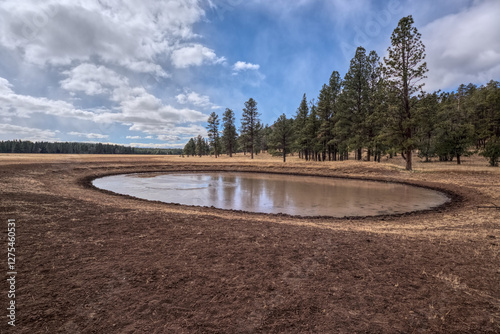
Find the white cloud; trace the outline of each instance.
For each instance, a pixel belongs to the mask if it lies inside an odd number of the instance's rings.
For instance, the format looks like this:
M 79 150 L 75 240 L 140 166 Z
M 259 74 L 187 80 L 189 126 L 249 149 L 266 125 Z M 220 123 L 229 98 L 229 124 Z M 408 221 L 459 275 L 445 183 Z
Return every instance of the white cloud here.
M 140 124 L 134 125 L 129 129 L 132 131 L 140 131 L 145 133 L 154 134 L 154 138 L 152 135 L 144 137 L 144 139 L 153 139 L 153 138 L 161 140 L 174 141 L 182 140 L 186 141 L 190 138 L 198 136 L 200 134 L 205 137 L 207 137 L 207 131 L 205 127 L 198 124 L 190 124 L 183 126 L 172 124 L 161 124 L 160 126 L 152 124 L 144 124 Z
M 149 124 L 145 122 L 140 123 L 136 123 L 131 126 L 128 130 L 135 131 L 140 131 L 145 133 L 158 135 L 167 134 L 171 136 L 178 136 L 182 138 L 189 138 L 197 136 L 199 134 L 206 137 L 207 136 L 207 132 L 206 128 L 200 125 L 194 124 L 183 126 L 172 124 L 165 123 L 159 124 Z M 148 136 L 144 139 L 153 139 L 153 136 Z
M 133 71 L 140 73 L 150 73 L 157 77 L 166 78 L 170 77 L 170 75 L 164 71 L 164 70 L 160 65 L 145 61 L 133 61 L 127 59 L 120 61 L 121 65 Z
M 12 94 L 13 92 L 11 88 L 12 88 L 12 86 L 7 79 L 0 77 L 0 94 L 4 95 L 5 94 Z
M 158 88 L 158 79 L 172 77 L 167 68 L 185 68 L 207 64 L 225 63 L 225 58 L 217 56 L 215 51 L 203 45 L 193 30 L 193 25 L 203 19 L 205 14 L 203 6 L 209 7 L 203 0 L 146 0 L 139 2 L 132 0 L 49 0 L 41 2 L 36 0 L 26 0 L 21 3 L 15 0 L 2 0 L 0 4 L 0 49 L 6 51 L 19 70 L 12 77 L 0 78 L 0 118 L 13 122 L 18 118 L 24 118 L 30 125 L 49 122 L 53 122 L 52 127 L 67 125 L 74 119 L 85 120 L 73 135 L 93 139 L 109 138 L 109 131 L 121 131 L 112 124 L 124 125 L 131 129 L 145 132 L 152 139 L 170 132 L 178 125 L 192 135 L 191 130 L 209 117 L 199 110 L 216 107 L 208 97 L 192 92 L 186 92 L 186 105 L 179 108 L 169 105 L 153 94 Z M 41 89 L 32 94 L 26 82 L 43 82 L 47 89 Z M 57 75 L 61 91 L 53 82 Z M 147 79 L 153 77 L 154 84 L 148 86 Z M 69 94 L 68 98 L 61 97 L 61 92 Z M 172 138 L 185 135 L 177 132 Z M 50 98 L 42 94 L 51 93 Z
M 127 78 L 120 76 L 115 72 L 103 66 L 97 66 L 93 64 L 84 63 L 79 65 L 71 70 L 65 71 L 62 73 L 68 76 L 67 79 L 61 81 L 61 87 L 70 91 L 80 91 L 84 92 L 88 95 L 109 94 L 111 93 L 111 89 L 118 87 L 128 86 L 128 82 Z
M 258 70 L 260 67 L 260 65 L 256 64 L 247 63 L 242 61 L 237 61 L 233 66 L 233 70 L 237 72 L 245 70 Z
M 42 97 L 34 97 L 27 95 L 16 94 L 12 89 L 12 85 L 4 78 L 0 78 L 0 116 L 28 118 L 35 113 L 40 113 L 63 117 L 72 117 L 80 119 L 92 120 L 94 116 L 93 112 L 77 109 L 71 104 L 67 102 L 59 100 L 53 100 Z
M 116 81 L 112 73 L 102 69 L 102 72 L 109 74 L 108 87 L 111 100 L 118 104 L 113 109 L 81 110 L 76 108 L 68 102 L 17 94 L 12 89 L 12 85 L 5 79 L 0 77 L 0 116 L 5 118 L 12 117 L 30 118 L 36 113 L 60 117 L 81 119 L 94 122 L 101 128 L 106 124 L 116 123 L 128 125 L 131 130 L 141 131 L 153 135 L 158 135 L 166 133 L 171 133 L 173 128 L 182 125 L 179 129 L 191 129 L 186 124 L 205 122 L 209 117 L 199 111 L 187 108 L 177 108 L 163 104 L 161 100 L 150 94 L 143 87 L 129 87 L 125 81 Z M 85 79 L 81 80 L 71 80 L 65 83 L 76 89 L 85 89 Z M 94 87 L 96 92 L 105 80 L 97 80 L 95 76 L 90 76 L 90 81 L 96 83 Z M 113 88 L 112 86 L 122 84 L 122 86 Z
M 214 51 L 200 44 L 196 44 L 188 46 L 182 47 L 177 49 L 172 52 L 171 58 L 173 65 L 177 68 L 186 68 L 192 66 L 200 66 L 203 64 L 216 64 L 225 62 L 226 59 L 223 57 L 217 57 Z
M 232 75 L 235 76 L 239 75 L 241 73 L 246 72 L 245 77 L 242 81 L 246 84 L 256 87 L 260 85 L 265 78 L 265 77 L 259 70 L 261 66 L 257 64 L 247 63 L 242 61 L 238 61 L 232 66 L 233 70 Z
M 195 92 L 191 92 L 187 91 L 186 92 L 182 94 L 178 94 L 176 97 L 177 102 L 180 104 L 191 104 L 198 107 L 216 109 L 220 108 L 221 107 L 215 105 L 211 102 L 209 97 L 205 95 L 201 95 Z
M 178 141 L 182 139 L 178 136 L 166 135 L 158 135 L 156 139 L 159 140 L 171 142 L 174 141 Z
M 429 71 L 424 89 L 431 91 L 441 89 L 452 89 L 463 83 L 484 83 L 493 79 L 497 81 L 500 77 L 500 39 L 498 35 L 500 28 L 500 1 L 485 0 L 475 2 L 474 5 L 456 14 L 448 15 L 434 21 L 421 29 L 422 39 L 426 47 L 427 59 Z
M 172 45 L 179 45 L 197 36 L 192 31 L 193 24 L 199 21 L 205 14 L 199 0 L 165 1 L 144 0 L 139 2 L 131 0 L 108 0 L 104 1 L 94 0 L 83 1 L 61 0 L 50 0 L 41 2 L 36 0 L 24 0 L 21 5 L 17 0 L 3 0 L 0 7 L 0 44 L 11 50 L 15 50 L 28 63 L 43 66 L 47 64 L 58 65 L 69 65 L 75 61 L 86 62 L 95 59 L 121 66 L 140 73 L 151 73 L 161 77 L 168 74 L 156 63 L 156 58 L 172 52 Z
M 83 137 L 89 139 L 104 139 L 109 137 L 109 135 L 98 134 L 94 133 L 90 133 L 72 132 L 67 133 L 72 136 Z
M 44 130 L 40 129 L 8 124 L 0 124 L 0 134 L 3 140 L 8 140 L 19 139 L 35 141 L 52 141 L 57 140 L 56 136 L 57 132 L 50 130 Z
M 169 105 L 165 105 L 156 97 L 144 91 L 139 95 L 131 96 L 127 99 L 120 102 L 121 113 L 108 113 L 100 116 L 101 120 L 107 118 L 124 123 L 132 123 L 137 126 L 143 123 L 149 126 L 151 125 L 160 127 L 164 124 L 173 124 L 197 122 L 204 122 L 208 117 L 204 114 L 196 110 L 186 108 L 180 109 L 175 108 Z
M 119 112 L 110 110 L 95 114 L 93 120 L 97 122 L 106 123 L 110 123 L 117 122 L 123 124 L 129 125 L 131 129 L 142 131 L 141 129 L 148 129 L 148 133 L 155 134 L 160 134 L 164 132 L 165 126 L 171 126 L 175 124 L 203 122 L 207 119 L 206 115 L 199 111 L 186 108 L 178 109 L 169 105 L 165 105 L 160 99 L 149 93 L 142 87 L 131 87 L 127 79 L 119 75 L 115 72 L 103 66 L 97 66 L 90 64 L 82 64 L 71 70 L 64 72 L 68 78 L 60 82 L 63 88 L 79 91 L 83 91 L 87 94 L 92 95 L 100 93 L 109 95 L 110 101 L 117 104 L 115 108 Z
M 126 139 L 141 139 L 141 136 L 126 136 Z

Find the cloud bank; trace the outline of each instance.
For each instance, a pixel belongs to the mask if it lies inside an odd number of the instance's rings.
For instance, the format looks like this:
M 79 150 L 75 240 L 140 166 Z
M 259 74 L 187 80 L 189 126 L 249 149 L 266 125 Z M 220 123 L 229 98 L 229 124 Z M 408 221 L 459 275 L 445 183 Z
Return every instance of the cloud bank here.
M 435 20 L 421 29 L 422 39 L 426 47 L 427 59 L 429 71 L 427 80 L 424 89 L 430 91 L 441 89 L 455 89 L 459 84 L 476 83 L 483 83 L 496 78 L 500 78 L 500 40 L 499 36 L 500 26 L 500 1 L 487 0 L 478 2 L 478 5 L 469 7 L 455 14 L 448 15 Z

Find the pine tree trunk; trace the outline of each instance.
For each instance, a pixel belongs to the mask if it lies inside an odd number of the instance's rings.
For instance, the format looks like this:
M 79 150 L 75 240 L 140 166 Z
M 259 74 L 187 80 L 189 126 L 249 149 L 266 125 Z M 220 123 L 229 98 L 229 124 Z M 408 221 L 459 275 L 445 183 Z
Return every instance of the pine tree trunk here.
M 408 149 L 406 153 L 406 170 L 411 171 L 412 169 L 412 150 L 410 149 Z
M 283 162 L 286 162 L 286 144 L 283 140 Z
M 461 155 L 459 154 L 457 154 L 457 165 L 460 165 L 461 163 Z

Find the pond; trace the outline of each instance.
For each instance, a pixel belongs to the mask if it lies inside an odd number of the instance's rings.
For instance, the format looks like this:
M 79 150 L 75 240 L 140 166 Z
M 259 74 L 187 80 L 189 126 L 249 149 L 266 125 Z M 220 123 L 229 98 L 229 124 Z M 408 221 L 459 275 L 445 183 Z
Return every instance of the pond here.
M 197 206 L 211 206 L 222 209 L 247 211 L 251 212 L 308 216 L 331 216 L 335 217 L 397 214 L 428 209 L 439 206 L 449 201 L 448 197 L 441 192 L 419 187 L 401 184 L 383 182 L 308 176 L 299 176 L 276 174 L 224 172 L 198 172 L 194 173 L 169 173 L 165 174 L 143 173 L 118 175 L 99 178 L 92 182 L 95 187 L 143 199 Z

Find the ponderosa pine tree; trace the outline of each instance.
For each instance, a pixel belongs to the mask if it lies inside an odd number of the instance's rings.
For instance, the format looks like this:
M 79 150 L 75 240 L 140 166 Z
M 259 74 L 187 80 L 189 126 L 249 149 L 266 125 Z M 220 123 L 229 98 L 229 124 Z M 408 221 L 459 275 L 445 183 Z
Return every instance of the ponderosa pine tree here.
M 204 139 L 201 135 L 198 135 L 196 138 L 195 143 L 196 145 L 195 154 L 199 156 L 200 157 L 206 154 L 206 143 Z
M 251 97 L 245 104 L 245 108 L 243 108 L 242 120 L 241 121 L 241 132 L 242 136 L 245 140 L 246 148 L 247 146 L 251 153 L 251 159 L 253 159 L 256 145 L 256 140 L 258 139 L 259 131 L 262 128 L 259 117 L 260 115 L 257 110 L 257 102 Z
M 335 125 L 336 117 L 339 112 L 340 108 L 340 98 L 342 91 L 342 87 L 343 83 L 339 73 L 337 71 L 333 71 L 330 77 L 329 82 L 329 91 L 331 114 L 328 130 L 330 131 L 330 134 L 328 144 L 329 160 L 337 161 L 338 146 L 335 140 Z
M 268 151 L 271 144 L 272 138 L 272 131 L 271 127 L 268 126 L 270 125 L 265 125 L 259 132 L 259 140 L 258 140 L 260 148 L 263 151 Z
M 488 138 L 500 138 L 500 82 L 491 80 L 483 89 L 485 92 L 485 102 L 486 116 L 483 120 L 484 123 L 488 124 L 485 133 Z
M 384 94 L 385 94 L 384 86 L 382 78 L 380 62 L 380 58 L 375 51 L 370 51 L 367 57 L 368 67 L 368 97 L 369 101 L 368 104 L 367 115 L 364 121 L 363 127 L 365 131 L 365 142 L 364 144 L 367 148 L 367 160 L 370 161 L 372 153 L 374 156 L 374 160 L 381 162 L 380 161 L 382 146 L 379 141 L 378 137 L 383 126 L 384 119 L 383 119 L 382 114 L 386 106 Z
M 254 152 L 257 156 L 261 151 L 265 150 L 264 148 L 265 144 L 265 140 L 263 134 L 264 125 L 259 120 L 257 123 L 256 127 L 254 145 Z
M 188 157 L 190 156 L 194 156 L 196 153 L 196 144 L 193 138 L 191 138 L 185 146 L 183 150 L 183 154 L 187 155 Z
M 220 152 L 220 148 L 219 127 L 219 120 L 218 115 L 214 112 L 212 112 L 209 117 L 208 122 L 207 128 L 210 145 L 213 149 L 215 158 L 217 158 Z
M 463 84 L 459 89 L 457 93 L 445 93 L 441 95 L 440 116 L 438 123 L 438 142 L 436 150 L 442 160 L 451 160 L 456 157 L 457 164 L 461 164 L 461 157 L 469 153 L 469 150 L 474 141 L 474 128 L 469 119 L 469 114 L 467 109 L 464 104 L 466 98 L 464 95 Z
M 272 142 L 274 147 L 281 150 L 283 158 L 283 162 L 286 162 L 286 154 L 290 151 L 290 147 L 293 141 L 294 133 L 293 119 L 287 119 L 285 114 L 282 114 L 273 125 L 272 136 Z
M 332 122 L 331 118 L 333 114 L 331 102 L 331 93 L 329 85 L 324 84 L 320 92 L 318 99 L 317 109 L 317 113 L 320 124 L 318 132 L 318 141 L 321 146 L 321 161 L 325 161 L 327 153 L 329 147 L 328 144 L 332 139 L 332 128 L 331 130 Z
M 318 161 L 319 153 L 322 147 L 319 141 L 318 137 L 318 133 L 320 126 L 320 122 L 317 115 L 317 108 L 313 101 L 311 104 L 310 111 L 306 124 L 307 144 L 307 151 L 309 152 L 311 160 Z
M 436 141 L 439 111 L 440 105 L 440 98 L 436 91 L 432 94 L 421 94 L 416 111 L 416 128 L 415 139 L 416 147 L 419 152 L 419 157 L 424 158 L 426 162 L 429 162 L 431 157 L 435 155 L 436 149 L 435 141 Z
M 294 129 L 296 136 L 295 138 L 294 149 L 299 152 L 299 157 L 308 160 L 307 143 L 307 138 L 306 125 L 309 112 L 309 109 L 306 98 L 306 94 L 304 94 L 296 114 L 294 124 Z
M 226 109 L 223 116 L 223 126 L 222 143 L 224 147 L 226 153 L 231 157 L 234 152 L 236 152 L 237 140 L 237 135 L 235 123 L 235 114 L 231 109 L 227 108 Z
M 406 170 L 412 170 L 412 153 L 415 147 L 413 136 L 414 132 L 414 106 L 410 98 L 415 94 L 420 91 L 424 84 L 420 82 L 425 78 L 425 74 L 428 70 L 425 61 L 425 47 L 421 40 L 421 35 L 413 25 L 414 21 L 411 15 L 401 19 L 392 34 L 391 39 L 391 45 L 388 49 L 388 57 L 384 59 L 385 66 L 383 68 L 384 75 L 389 84 L 394 95 L 397 108 L 392 108 L 396 114 L 389 115 L 388 119 L 394 123 L 392 135 L 396 138 L 406 160 Z
M 369 88 L 370 70 L 368 60 L 366 54 L 366 50 L 362 47 L 358 47 L 354 56 L 350 63 L 349 69 L 345 76 L 343 83 L 342 102 L 343 100 L 345 122 L 348 126 L 349 138 L 349 146 L 355 149 L 357 161 L 362 159 L 362 149 L 364 145 L 368 140 L 368 136 L 366 127 L 367 123 L 366 121 L 369 112 L 370 92 Z

